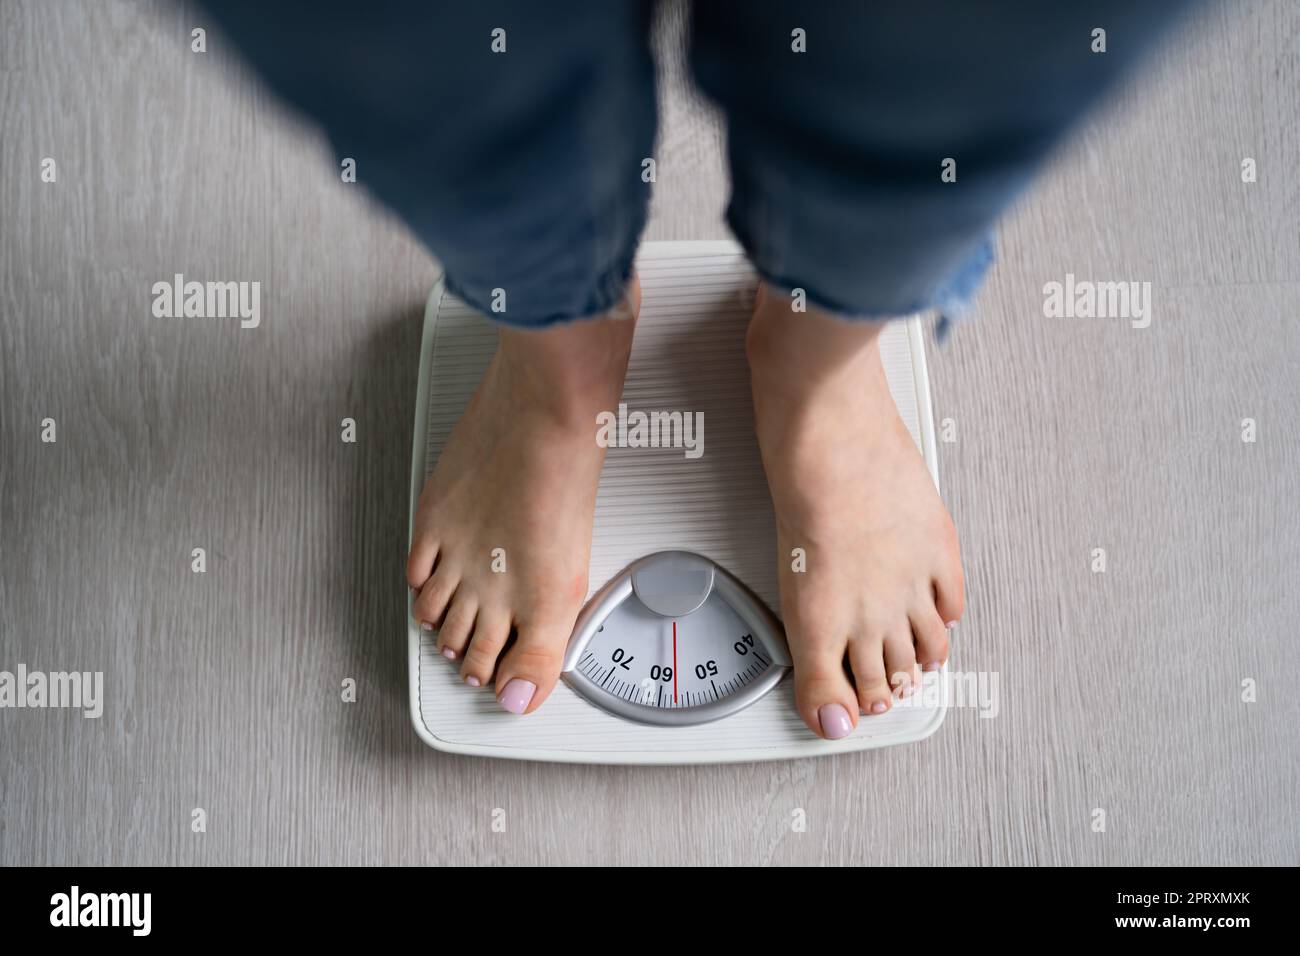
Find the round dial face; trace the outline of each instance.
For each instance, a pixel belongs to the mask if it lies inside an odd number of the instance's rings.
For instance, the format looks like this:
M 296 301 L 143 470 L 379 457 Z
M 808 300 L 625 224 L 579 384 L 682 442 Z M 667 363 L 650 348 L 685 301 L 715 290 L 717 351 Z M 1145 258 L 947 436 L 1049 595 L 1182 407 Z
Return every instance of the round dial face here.
M 693 724 L 718 719 L 741 710 L 771 689 L 790 667 L 781 626 L 764 604 L 720 567 L 697 555 L 684 552 L 661 552 L 634 563 L 594 597 L 579 619 L 566 661 L 564 679 L 577 691 L 602 708 L 628 719 L 671 725 Z

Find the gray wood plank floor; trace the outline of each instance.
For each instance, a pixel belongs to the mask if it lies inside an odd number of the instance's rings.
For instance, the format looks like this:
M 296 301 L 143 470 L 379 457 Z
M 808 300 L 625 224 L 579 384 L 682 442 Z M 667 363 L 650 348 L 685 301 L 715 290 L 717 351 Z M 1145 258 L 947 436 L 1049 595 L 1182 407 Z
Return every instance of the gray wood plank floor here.
M 945 493 L 963 537 L 970 610 L 955 639 L 954 667 L 1000 675 L 997 717 L 956 709 L 938 734 L 921 744 L 820 760 L 690 769 L 602 768 L 510 763 L 440 756 L 415 739 L 406 711 L 403 580 L 408 461 L 421 307 L 438 267 L 391 217 L 340 180 L 323 142 L 256 85 L 215 34 L 204 56 L 188 51 L 198 11 L 165 3 L 2 0 L 0 13 L 0 669 L 103 670 L 106 702 L 98 721 L 64 710 L 0 710 L 0 863 L 630 863 L 1079 864 L 1300 863 L 1300 677 L 1294 630 L 1300 619 L 1300 51 L 1300 4 L 1279 0 L 1224 4 L 1178 38 L 1078 136 L 999 231 L 1000 262 L 978 301 L 978 320 L 931 354 L 938 419 L 952 418 L 956 441 L 940 446 Z M 719 238 L 725 186 L 718 129 L 669 61 L 651 238 Z M 263 327 L 242 332 L 232 322 L 153 320 L 150 286 L 177 273 L 261 280 Z M 1042 285 L 1066 274 L 1153 282 L 1153 324 L 1042 318 Z M 358 443 L 338 441 L 343 417 L 358 421 Z M 1241 183 L 1242 158 L 1256 159 L 1258 182 Z M 190 572 L 194 547 L 207 549 L 207 573 Z M 42 158 L 57 160 L 57 182 L 41 183 Z M 358 701 L 340 701 L 341 680 L 357 680 Z M 40 441 L 44 418 L 57 420 L 57 443 Z M 1106 573 L 1091 570 L 1093 548 L 1106 548 Z M 1244 418 L 1258 422 L 1258 441 L 1241 441 Z M 206 810 L 207 832 L 191 832 L 193 809 Z M 791 830 L 794 810 L 806 811 L 807 832 Z

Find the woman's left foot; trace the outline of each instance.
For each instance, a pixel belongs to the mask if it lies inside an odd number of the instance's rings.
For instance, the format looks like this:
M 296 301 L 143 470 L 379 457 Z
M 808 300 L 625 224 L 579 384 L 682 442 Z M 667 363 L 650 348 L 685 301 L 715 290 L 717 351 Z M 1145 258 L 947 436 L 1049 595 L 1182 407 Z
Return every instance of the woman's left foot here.
M 797 708 L 810 729 L 829 740 L 847 736 L 856 726 L 859 716 L 887 713 L 895 697 L 912 693 L 923 670 L 936 669 L 948 658 L 948 631 L 963 613 L 963 578 L 955 529 L 924 462 L 892 399 L 878 350 L 879 325 L 847 322 L 817 310 L 793 313 L 788 298 L 768 288 L 761 291 L 747 341 L 758 438 L 776 513 L 781 607 L 794 664 Z

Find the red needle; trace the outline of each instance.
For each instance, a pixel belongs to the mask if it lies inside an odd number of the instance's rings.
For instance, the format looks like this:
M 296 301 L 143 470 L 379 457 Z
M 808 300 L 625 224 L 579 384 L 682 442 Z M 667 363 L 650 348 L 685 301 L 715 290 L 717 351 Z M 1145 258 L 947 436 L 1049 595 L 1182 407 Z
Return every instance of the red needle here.
M 673 623 L 673 699 L 675 704 L 678 698 L 677 687 L 677 625 L 675 620 Z

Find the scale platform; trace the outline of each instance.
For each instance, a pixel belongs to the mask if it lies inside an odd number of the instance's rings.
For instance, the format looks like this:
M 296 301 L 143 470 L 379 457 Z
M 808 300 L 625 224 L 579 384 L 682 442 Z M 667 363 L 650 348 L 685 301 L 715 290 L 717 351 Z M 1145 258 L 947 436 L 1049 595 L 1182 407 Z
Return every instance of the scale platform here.
M 788 759 L 861 750 L 922 740 L 942 724 L 948 704 L 947 668 L 924 674 L 920 690 L 884 715 L 862 718 L 851 736 L 825 741 L 809 731 L 795 710 L 793 686 L 779 623 L 775 523 L 754 434 L 744 340 L 758 279 L 738 245 L 725 241 L 644 243 L 638 258 L 642 303 L 622 401 L 632 411 L 674 410 L 704 414 L 702 454 L 689 458 L 682 447 L 609 447 L 598 491 L 587 605 L 575 628 L 563 678 L 540 709 L 524 718 L 503 711 L 490 689 L 469 688 L 459 678 L 459 668 L 436 653 L 435 634 L 420 630 L 407 608 L 411 718 L 421 739 L 440 751 L 489 757 L 603 764 L 694 764 Z M 421 350 L 410 498 L 412 522 L 421 488 L 496 348 L 497 331 L 488 320 L 448 293 L 439 281 L 427 304 Z M 731 706 L 702 699 L 722 693 L 708 669 L 716 660 L 691 660 L 679 676 L 701 696 L 700 719 L 685 717 L 665 699 L 667 666 L 625 680 L 618 659 L 638 652 L 627 640 L 605 640 L 604 627 L 622 616 L 667 641 L 671 622 L 674 656 L 679 619 L 695 639 L 708 615 L 719 599 L 736 611 L 714 657 L 736 686 L 750 678 Z M 922 328 L 916 317 L 891 324 L 881 336 L 881 352 L 891 392 L 937 483 L 937 460 Z M 681 592 L 705 583 L 695 602 Z

